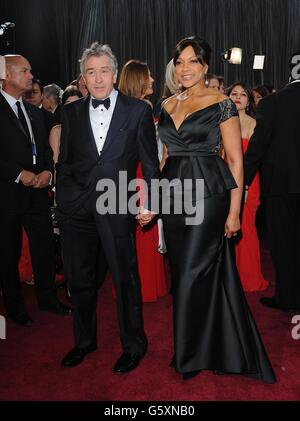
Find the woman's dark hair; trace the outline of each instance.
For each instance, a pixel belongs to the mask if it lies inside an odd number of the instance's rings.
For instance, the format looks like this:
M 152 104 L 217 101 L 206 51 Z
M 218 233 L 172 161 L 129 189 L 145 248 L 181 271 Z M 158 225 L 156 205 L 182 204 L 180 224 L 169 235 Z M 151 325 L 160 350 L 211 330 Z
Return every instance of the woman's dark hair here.
M 242 82 L 236 82 L 227 88 L 226 92 L 227 96 L 230 96 L 231 93 L 235 87 L 240 86 L 241 86 L 246 93 L 248 98 L 249 104 L 249 105 L 246 110 L 246 113 L 250 115 L 252 118 L 253 114 L 253 109 L 254 99 L 252 94 L 247 85 Z
M 78 90 L 76 86 L 72 85 L 69 85 L 65 90 L 62 96 L 62 105 L 64 105 L 69 97 L 74 96 L 78 96 L 78 98 L 82 98 L 83 96 L 79 90 Z
M 254 91 L 259 93 L 262 96 L 260 97 L 264 97 L 270 94 L 272 92 L 268 92 L 270 91 L 263 85 L 259 85 L 261 86 L 257 86 L 253 88 L 252 87 L 252 92 Z
M 180 55 L 184 49 L 190 46 L 194 49 L 195 53 L 196 56 L 198 60 L 202 65 L 206 64 L 209 65 L 210 63 L 211 52 L 211 48 L 207 41 L 196 36 L 193 36 L 182 39 L 175 47 L 175 52 L 173 56 L 173 62 L 175 66 L 177 61 L 177 60 Z

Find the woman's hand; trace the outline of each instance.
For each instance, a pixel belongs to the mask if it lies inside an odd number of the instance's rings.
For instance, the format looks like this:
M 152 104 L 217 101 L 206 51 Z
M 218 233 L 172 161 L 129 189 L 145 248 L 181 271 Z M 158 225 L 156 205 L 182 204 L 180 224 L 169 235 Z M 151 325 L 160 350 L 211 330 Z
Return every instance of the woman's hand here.
M 238 215 L 233 215 L 229 214 L 226 221 L 225 226 L 225 234 L 224 234 L 227 238 L 231 238 L 232 236 L 236 236 L 238 231 L 240 230 L 240 220 Z

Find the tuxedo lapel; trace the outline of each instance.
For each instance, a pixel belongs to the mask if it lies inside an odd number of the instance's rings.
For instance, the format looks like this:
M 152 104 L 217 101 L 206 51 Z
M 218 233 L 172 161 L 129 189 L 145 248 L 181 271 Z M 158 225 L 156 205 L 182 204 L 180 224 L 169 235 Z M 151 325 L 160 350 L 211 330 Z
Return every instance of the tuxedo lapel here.
M 115 108 L 112 117 L 105 142 L 103 146 L 102 153 L 105 153 L 112 144 L 116 136 L 128 118 L 128 108 L 125 103 L 124 97 L 121 92 L 118 92 L 118 96 L 116 102 Z
M 3 109 L 3 111 L 11 120 L 15 125 L 23 134 L 26 138 L 27 139 L 28 139 L 27 135 L 24 130 L 18 118 L 15 113 L 10 106 L 2 94 L 0 94 L 0 105 Z

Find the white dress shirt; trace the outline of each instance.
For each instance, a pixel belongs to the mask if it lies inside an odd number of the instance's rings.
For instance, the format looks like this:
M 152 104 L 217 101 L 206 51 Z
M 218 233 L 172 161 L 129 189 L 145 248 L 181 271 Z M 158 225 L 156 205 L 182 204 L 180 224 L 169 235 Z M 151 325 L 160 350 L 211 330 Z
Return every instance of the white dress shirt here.
M 107 110 L 103 103 L 96 108 L 93 107 L 92 102 L 92 96 L 90 100 L 89 110 L 90 120 L 93 133 L 99 155 L 100 155 L 105 141 L 106 139 L 112 116 L 114 111 L 117 98 L 118 94 L 117 90 L 113 89 L 109 95 L 110 101 L 110 106 Z

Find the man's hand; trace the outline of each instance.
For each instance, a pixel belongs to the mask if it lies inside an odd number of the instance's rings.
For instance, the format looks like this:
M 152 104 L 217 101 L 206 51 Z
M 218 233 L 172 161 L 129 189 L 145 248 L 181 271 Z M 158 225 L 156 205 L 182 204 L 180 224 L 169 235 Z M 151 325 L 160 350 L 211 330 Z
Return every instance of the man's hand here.
M 156 213 L 150 211 L 142 207 L 141 207 L 138 214 L 137 214 L 136 218 L 141 226 L 147 225 L 156 215 Z
M 27 186 L 29 187 L 34 186 L 35 182 L 36 174 L 33 173 L 33 172 L 25 170 L 23 170 L 20 174 L 20 181 L 24 184 L 22 185 Z
M 35 178 L 33 186 L 35 188 L 43 188 L 48 187 L 51 179 L 51 172 L 49 171 L 42 171 L 42 172 L 36 175 Z

